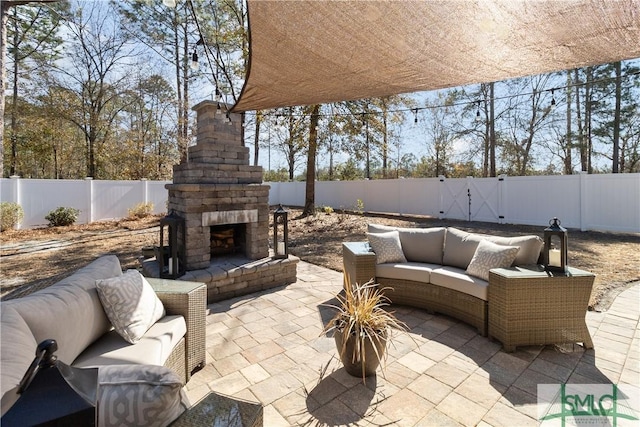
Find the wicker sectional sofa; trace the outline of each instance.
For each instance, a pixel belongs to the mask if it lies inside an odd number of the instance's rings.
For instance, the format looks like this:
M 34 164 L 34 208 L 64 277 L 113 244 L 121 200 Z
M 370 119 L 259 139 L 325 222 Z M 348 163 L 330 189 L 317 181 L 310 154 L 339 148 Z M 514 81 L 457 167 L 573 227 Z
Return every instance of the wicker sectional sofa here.
M 368 242 L 343 242 L 343 252 L 345 283 L 363 283 L 372 279 L 386 289 L 385 294 L 393 303 L 412 306 L 455 317 L 478 329 L 479 333 L 486 337 L 488 325 L 488 277 L 490 268 L 534 264 L 538 262 L 543 243 L 539 236 L 504 237 L 466 232 L 452 227 L 418 228 L 401 228 L 370 224 L 368 228 Z M 397 244 L 402 254 L 397 254 Z
M 183 384 L 188 381 L 193 367 L 204 363 L 205 322 L 189 321 L 197 310 L 204 317 L 206 306 L 206 289 L 202 285 L 202 292 L 195 297 L 190 297 L 190 304 L 175 304 L 176 295 L 166 292 L 156 292 L 147 284 L 147 292 L 157 296 L 163 304 L 156 304 L 159 318 L 130 343 L 114 328 L 105 311 L 97 286 L 111 279 L 139 273 L 132 271 L 123 274 L 118 258 L 112 254 L 97 259 L 68 277 L 46 288 L 20 298 L 4 301 L 0 305 L 1 322 L 0 371 L 2 395 L 17 387 L 35 355 L 37 344 L 46 339 L 55 339 L 58 345 L 57 358 L 65 364 L 80 368 L 91 368 L 109 365 L 161 365 L 169 368 L 178 375 Z M 118 287 L 115 292 L 123 292 Z

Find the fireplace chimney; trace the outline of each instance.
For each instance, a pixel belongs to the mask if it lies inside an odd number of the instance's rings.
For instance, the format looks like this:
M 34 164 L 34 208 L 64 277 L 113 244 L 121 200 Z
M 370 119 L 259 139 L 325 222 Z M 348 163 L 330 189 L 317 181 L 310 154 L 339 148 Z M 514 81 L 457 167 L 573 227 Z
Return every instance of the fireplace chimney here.
M 269 256 L 269 208 L 268 204 L 269 186 L 262 184 L 263 167 L 249 165 L 249 150 L 243 143 L 243 114 L 227 113 L 228 106 L 212 101 L 204 101 L 193 107 L 197 114 L 197 130 L 196 145 L 189 147 L 187 159 L 174 167 L 173 183 L 165 185 L 169 192 L 168 210 L 185 219 L 185 248 L 180 248 L 185 255 L 186 270 L 194 270 L 210 267 L 212 252 L 211 229 L 221 226 L 236 226 L 242 230 L 235 234 L 240 241 L 234 242 L 235 247 L 244 253 L 240 254 L 253 261 Z

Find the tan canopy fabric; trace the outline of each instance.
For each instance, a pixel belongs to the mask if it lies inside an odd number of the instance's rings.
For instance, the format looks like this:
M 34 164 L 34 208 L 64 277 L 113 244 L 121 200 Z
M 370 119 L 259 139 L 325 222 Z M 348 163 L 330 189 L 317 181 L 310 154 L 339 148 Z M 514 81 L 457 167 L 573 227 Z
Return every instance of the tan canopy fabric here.
M 250 39 L 250 66 L 244 88 L 234 110 L 242 111 L 366 98 L 494 81 L 640 57 L 640 0 L 530 0 L 342 1 L 304 0 L 296 1 L 248 0 Z

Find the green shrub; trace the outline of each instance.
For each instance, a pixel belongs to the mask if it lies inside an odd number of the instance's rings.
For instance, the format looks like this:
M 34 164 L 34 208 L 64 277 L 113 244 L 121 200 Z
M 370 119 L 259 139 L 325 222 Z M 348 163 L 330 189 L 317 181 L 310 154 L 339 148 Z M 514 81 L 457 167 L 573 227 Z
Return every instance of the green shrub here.
M 357 199 L 356 204 L 356 208 L 355 206 L 356 212 L 357 214 L 362 215 L 364 214 L 364 203 L 362 199 Z
M 334 212 L 334 209 L 330 206 L 323 206 L 323 212 L 328 215 Z
M 0 202 L 0 231 L 4 231 L 6 230 L 15 228 L 22 220 L 24 216 L 24 210 L 19 204 L 11 202 Z
M 142 202 L 137 204 L 128 210 L 128 214 L 129 218 L 143 218 L 149 216 L 153 213 L 154 205 L 152 202 L 142 203 Z
M 54 210 L 50 211 L 45 217 L 46 220 L 49 221 L 49 227 L 64 226 L 73 225 L 77 220 L 80 211 L 77 209 L 69 207 L 59 207 Z

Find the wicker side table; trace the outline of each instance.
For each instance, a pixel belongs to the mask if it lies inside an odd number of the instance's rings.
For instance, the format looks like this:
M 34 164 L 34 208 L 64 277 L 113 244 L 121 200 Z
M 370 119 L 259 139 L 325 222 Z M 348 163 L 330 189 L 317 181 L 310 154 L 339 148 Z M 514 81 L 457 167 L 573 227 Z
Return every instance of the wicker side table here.
M 516 346 L 525 345 L 539 345 L 582 342 L 585 348 L 593 348 L 593 343 L 586 324 L 585 317 L 595 277 L 592 273 L 569 267 L 567 274 L 548 273 L 540 266 L 529 266 L 494 269 L 490 271 L 488 294 L 488 336 L 501 341 L 506 352 L 514 351 Z
M 349 280 L 351 284 L 363 284 L 375 278 L 376 274 L 376 256 L 369 246 L 368 242 L 342 242 L 343 253 L 344 285 Z
M 207 288 L 203 283 L 197 282 L 152 278 L 146 278 L 161 300 L 168 313 L 183 315 L 187 326 L 186 343 L 186 358 L 187 382 L 195 369 L 204 367 L 206 356 L 206 316 Z

